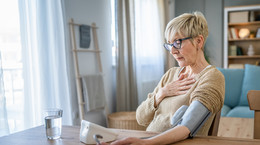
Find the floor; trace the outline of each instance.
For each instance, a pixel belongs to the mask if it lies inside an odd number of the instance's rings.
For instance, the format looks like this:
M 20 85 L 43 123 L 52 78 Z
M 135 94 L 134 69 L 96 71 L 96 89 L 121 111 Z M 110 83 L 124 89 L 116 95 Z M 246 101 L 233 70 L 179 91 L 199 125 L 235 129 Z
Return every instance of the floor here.
M 218 136 L 225 137 L 230 137 L 243 138 L 247 138 L 252 139 L 253 137 L 253 129 L 254 119 L 252 118 L 237 118 L 225 117 L 221 117 L 220 120 L 219 128 L 218 132 Z

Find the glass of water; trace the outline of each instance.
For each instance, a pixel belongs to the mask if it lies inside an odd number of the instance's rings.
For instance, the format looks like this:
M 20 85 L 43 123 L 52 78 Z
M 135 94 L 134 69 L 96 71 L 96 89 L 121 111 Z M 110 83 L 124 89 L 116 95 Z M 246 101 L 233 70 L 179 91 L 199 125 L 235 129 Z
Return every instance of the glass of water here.
M 62 125 L 62 117 L 63 111 L 62 109 L 54 108 L 49 108 L 51 109 L 47 109 L 46 108 L 44 117 L 45 121 L 46 137 L 49 139 L 59 139 L 61 135 Z

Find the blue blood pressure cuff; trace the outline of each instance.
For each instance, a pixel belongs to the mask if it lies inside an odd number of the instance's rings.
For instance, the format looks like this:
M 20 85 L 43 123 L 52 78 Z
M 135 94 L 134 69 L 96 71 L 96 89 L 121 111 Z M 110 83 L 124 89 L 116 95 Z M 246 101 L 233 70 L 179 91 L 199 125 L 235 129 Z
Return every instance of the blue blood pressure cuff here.
M 197 101 L 193 101 L 190 105 L 191 106 L 184 105 L 179 108 L 175 113 L 171 119 L 171 123 L 172 127 L 174 127 L 179 125 L 186 126 L 190 131 L 190 137 L 191 137 L 195 136 L 197 132 L 203 125 L 207 120 L 210 117 L 211 113 L 201 102 Z

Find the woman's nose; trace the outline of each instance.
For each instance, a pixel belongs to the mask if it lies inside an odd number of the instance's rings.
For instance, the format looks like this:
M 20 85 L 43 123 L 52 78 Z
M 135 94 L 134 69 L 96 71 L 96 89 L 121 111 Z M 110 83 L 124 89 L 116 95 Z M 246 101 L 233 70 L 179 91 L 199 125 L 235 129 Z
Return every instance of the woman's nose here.
M 179 52 L 179 50 L 174 47 L 172 47 L 170 52 L 172 53 L 170 54 L 175 54 Z

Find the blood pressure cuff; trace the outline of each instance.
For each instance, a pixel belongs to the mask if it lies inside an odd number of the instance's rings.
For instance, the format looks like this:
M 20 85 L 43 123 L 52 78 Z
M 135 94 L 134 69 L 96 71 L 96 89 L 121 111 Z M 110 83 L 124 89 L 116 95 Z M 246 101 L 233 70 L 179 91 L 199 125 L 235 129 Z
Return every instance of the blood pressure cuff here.
M 190 131 L 190 137 L 191 137 L 195 136 L 197 132 L 203 125 L 207 120 L 210 117 L 211 113 L 201 102 L 197 101 L 193 101 L 190 105 L 191 106 L 184 105 L 179 108 L 171 119 L 171 123 L 172 127 L 178 126 L 179 125 L 186 126 Z

